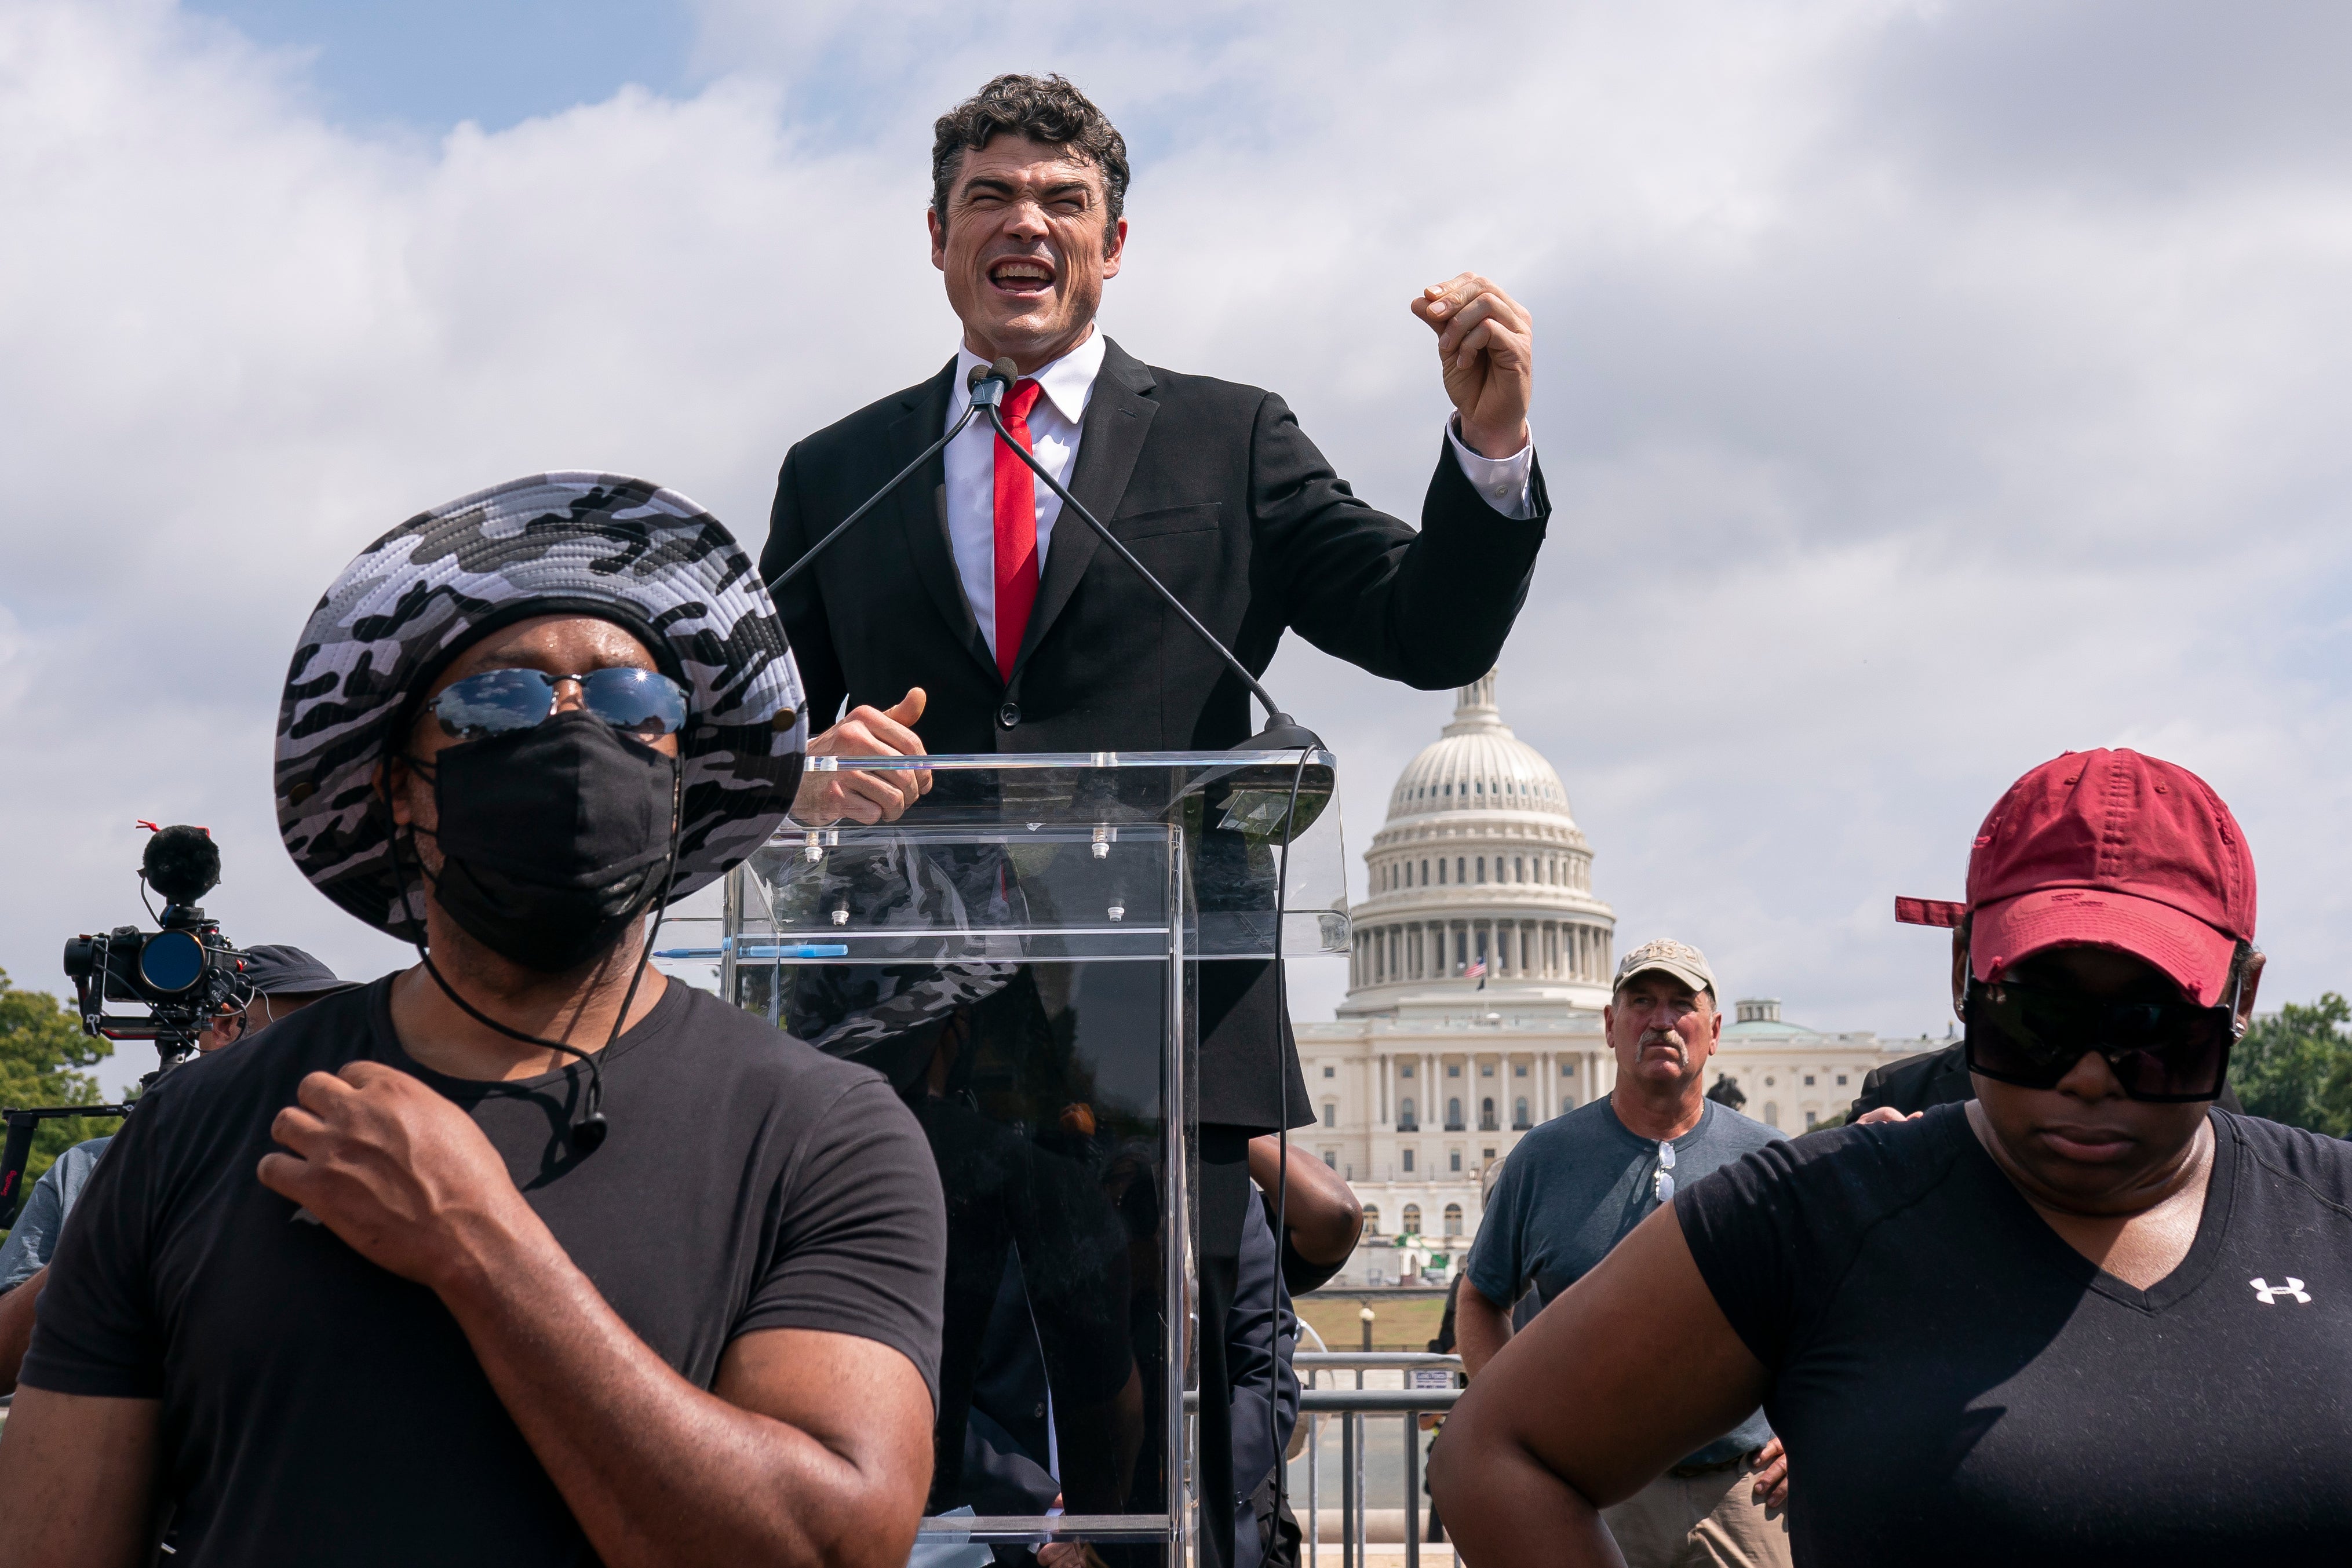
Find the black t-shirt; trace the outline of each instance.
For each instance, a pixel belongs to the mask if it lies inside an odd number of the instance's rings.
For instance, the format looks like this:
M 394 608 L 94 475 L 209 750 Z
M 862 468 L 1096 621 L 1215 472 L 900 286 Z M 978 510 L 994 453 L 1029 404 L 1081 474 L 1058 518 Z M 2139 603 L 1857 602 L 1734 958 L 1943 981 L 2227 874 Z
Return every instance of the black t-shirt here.
M 1675 1210 L 1703 1277 L 1738 1333 L 1773 1375 L 1765 1407 L 1790 1458 L 1790 1520 L 1796 1562 L 1810 1568 L 1868 1564 L 2063 1564 L 2066 1568 L 2340 1561 L 2352 1537 L 2352 1148 L 2278 1124 L 2213 1110 L 2216 1153 L 2196 1241 L 2179 1267 L 2145 1293 L 2101 1271 L 2059 1237 L 2000 1172 L 1969 1127 L 1964 1107 L 1946 1106 L 1913 1121 L 1839 1129 L 1752 1153 L 1677 1194 Z
M 875 1073 L 829 1058 L 709 995 L 677 983 L 603 1058 L 608 1140 L 584 1159 L 570 1155 L 563 1136 L 587 1077 L 581 1067 L 504 1084 L 454 1079 L 418 1066 L 393 1036 L 388 981 L 316 1003 L 245 1044 L 187 1064 L 160 1081 L 109 1151 L 60 1239 L 21 1380 L 29 1386 L 77 1394 L 162 1399 L 163 1474 L 179 1563 L 572 1564 L 594 1561 L 584 1537 L 491 1387 L 454 1319 L 431 1291 L 379 1268 L 257 1180 L 271 1122 L 304 1075 L 366 1057 L 413 1073 L 470 1111 L 535 1211 L 630 1329 L 688 1381 L 708 1389 L 727 1343 L 751 1331 L 795 1327 L 861 1336 L 901 1351 L 936 1389 L 945 1218 L 934 1164 L 913 1118 Z

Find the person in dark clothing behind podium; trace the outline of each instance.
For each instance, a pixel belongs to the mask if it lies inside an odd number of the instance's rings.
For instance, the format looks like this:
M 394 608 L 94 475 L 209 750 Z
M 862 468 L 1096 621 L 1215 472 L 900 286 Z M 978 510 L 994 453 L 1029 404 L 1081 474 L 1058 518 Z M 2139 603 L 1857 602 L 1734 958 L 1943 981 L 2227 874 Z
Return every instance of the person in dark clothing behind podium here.
M 1363 1207 L 1349 1185 L 1333 1168 L 1313 1155 L 1283 1147 L 1283 1141 L 1269 1132 L 1250 1140 L 1248 1171 L 1261 1195 L 1269 1223 L 1275 1221 L 1278 1193 L 1282 1215 L 1281 1271 L 1286 1290 L 1295 1297 L 1319 1289 L 1344 1268 L 1362 1233 Z
M 1063 79 L 1002 76 L 936 122 L 929 248 L 963 330 L 951 363 L 794 445 L 782 464 L 761 573 L 772 582 L 943 433 L 969 405 L 968 374 L 1009 356 L 1023 378 L 1005 399 L 1006 426 L 1254 672 L 1266 668 L 1286 629 L 1375 674 L 1428 690 L 1468 683 L 1491 668 L 1524 598 L 1549 510 L 1528 432 L 1533 351 L 1528 313 L 1496 285 L 1470 272 L 1421 290 L 1409 308 L 1433 331 L 1453 409 L 1416 529 L 1358 500 L 1273 392 L 1147 365 L 1097 329 L 1102 289 L 1124 260 L 1128 164 L 1123 139 L 1097 108 Z M 776 595 L 820 725 L 849 711 L 812 750 L 852 753 L 1082 752 L 1231 748 L 1254 732 L 1249 689 L 1079 521 L 979 423 Z M 1202 1391 L 1203 1546 L 1217 1560 L 1233 1538 L 1224 1396 L 1222 1324 L 1234 1291 L 1252 1135 L 1305 1121 L 1307 1102 L 1269 963 L 1230 961 L 1199 967 Z M 802 822 L 888 819 L 911 798 L 847 769 L 813 775 L 794 811 Z

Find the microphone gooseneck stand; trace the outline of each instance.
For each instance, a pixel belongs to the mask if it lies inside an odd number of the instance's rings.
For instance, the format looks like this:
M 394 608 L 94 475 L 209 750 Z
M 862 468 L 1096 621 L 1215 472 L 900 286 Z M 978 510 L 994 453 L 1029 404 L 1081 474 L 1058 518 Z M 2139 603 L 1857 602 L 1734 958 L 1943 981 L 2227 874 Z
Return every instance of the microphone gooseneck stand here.
M 1023 445 L 1012 437 L 1002 418 L 1000 402 L 1017 378 L 1017 369 L 1009 359 L 1001 359 L 983 370 L 976 366 L 972 377 L 972 409 L 984 408 L 996 437 L 1155 592 L 1251 690 L 1268 715 L 1266 727 L 1234 750 L 1321 749 L 1320 739 L 1282 710 L 1260 681 L 1225 644 L 1208 629 L 1162 582 L 1139 561 L 1129 549 Z
M 860 521 L 898 488 L 938 455 L 971 422 L 979 407 L 976 399 L 949 431 L 898 472 L 782 573 L 764 585 L 772 595 L 810 564 L 814 559 Z M 976 370 L 975 377 L 986 374 Z
M 1018 378 L 1017 365 L 1006 357 L 986 366 L 975 366 L 967 378 L 971 402 L 951 427 L 765 585 L 772 595 L 782 588 L 939 454 L 984 410 L 996 437 L 1145 582 L 1249 689 L 1268 715 L 1267 726 L 1234 750 L 1321 749 L 1321 740 L 1282 710 L 1260 681 L 1223 643 L 1081 502 L 1008 433 L 998 408 Z

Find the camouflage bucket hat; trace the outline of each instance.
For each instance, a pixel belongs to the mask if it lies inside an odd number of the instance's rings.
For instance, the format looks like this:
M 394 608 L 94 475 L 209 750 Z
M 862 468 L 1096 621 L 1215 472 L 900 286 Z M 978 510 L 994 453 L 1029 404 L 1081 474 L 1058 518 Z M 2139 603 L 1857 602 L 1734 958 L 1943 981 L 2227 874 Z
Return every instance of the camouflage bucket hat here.
M 290 665 L 276 733 L 275 789 L 281 837 L 299 869 L 335 902 L 370 925 L 407 942 L 423 938 L 422 889 L 402 889 L 389 854 L 391 819 L 375 790 L 375 771 L 428 681 L 457 653 L 488 631 L 534 615 L 571 613 L 602 616 L 633 631 L 689 693 L 690 717 L 681 739 L 683 818 L 673 900 L 709 884 L 763 843 L 782 820 L 800 778 L 807 735 L 801 685 L 780 618 L 750 561 L 724 525 L 684 497 L 637 479 L 571 470 L 522 478 L 420 513 L 377 540 L 347 567 L 313 611 Z

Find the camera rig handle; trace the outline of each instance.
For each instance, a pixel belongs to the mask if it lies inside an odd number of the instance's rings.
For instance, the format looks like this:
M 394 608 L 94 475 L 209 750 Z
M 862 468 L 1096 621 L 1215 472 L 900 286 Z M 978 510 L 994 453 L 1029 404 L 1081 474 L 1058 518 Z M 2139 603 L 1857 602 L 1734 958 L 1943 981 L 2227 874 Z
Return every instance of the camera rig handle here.
M 40 1121 L 80 1116 L 127 1117 L 131 1112 L 131 1106 L 103 1104 L 37 1108 L 9 1108 L 0 1112 L 7 1126 L 5 1147 L 0 1149 L 0 1230 L 12 1226 L 24 1202 L 23 1177 Z

